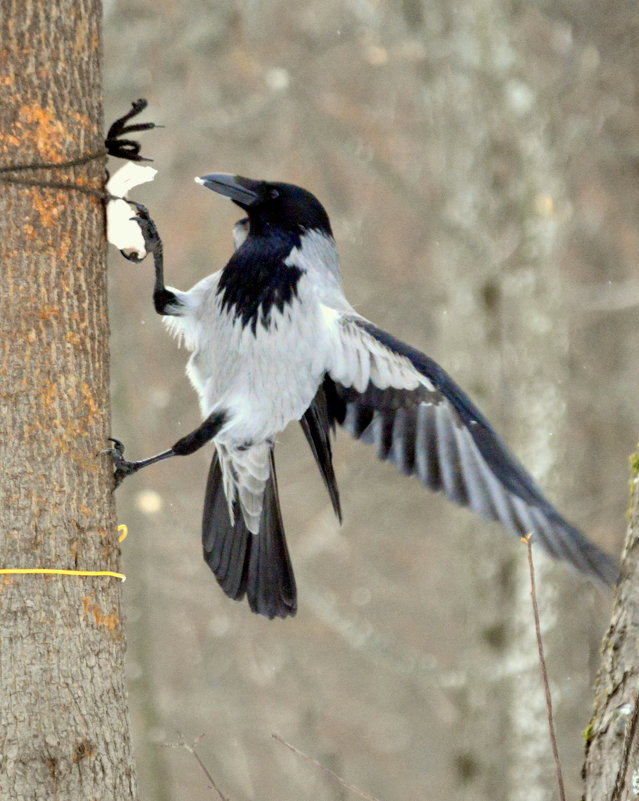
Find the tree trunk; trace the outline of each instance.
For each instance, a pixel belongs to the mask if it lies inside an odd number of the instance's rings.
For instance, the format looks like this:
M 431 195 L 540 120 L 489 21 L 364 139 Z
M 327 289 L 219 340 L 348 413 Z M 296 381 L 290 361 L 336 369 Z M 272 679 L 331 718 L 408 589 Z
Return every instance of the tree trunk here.
M 0 257 L 2 268 L 2 313 L 0 317 L 0 411 L 2 422 L 0 492 L 2 553 L 0 567 L 93 570 L 118 570 L 119 557 L 109 463 L 99 452 L 109 433 L 108 330 L 103 209 L 100 199 L 81 192 L 4 183 L 0 216 Z M 135 780 L 131 758 L 123 660 L 126 643 L 120 614 L 121 582 L 111 576 L 0 575 L 0 727 L 3 743 L 0 759 L 0 799 L 126 800 L 135 798 Z M 102 149 L 101 10 L 100 0 L 0 0 L 1 33 L 6 70 L 0 114 L 0 165 L 64 161 Z M 75 183 L 102 190 L 105 162 L 99 158 L 80 167 L 10 173 L 13 178 Z
M 595 708 L 593 718 L 586 732 L 586 759 L 584 769 L 586 788 L 585 801 L 624 801 L 637 798 L 639 791 L 639 506 L 639 458 L 636 453 L 632 461 L 630 520 L 622 562 L 621 579 L 617 592 L 610 626 L 604 638 L 602 663 L 595 687 Z

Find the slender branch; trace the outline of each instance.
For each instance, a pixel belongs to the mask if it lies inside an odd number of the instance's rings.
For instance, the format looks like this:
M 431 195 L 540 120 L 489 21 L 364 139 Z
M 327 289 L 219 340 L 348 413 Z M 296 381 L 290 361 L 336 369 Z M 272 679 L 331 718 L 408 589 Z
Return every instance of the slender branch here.
M 370 795 L 343 780 L 339 775 L 313 758 L 298 749 L 273 732 L 272 738 L 306 761 L 312 763 L 330 776 L 346 789 L 369 801 L 380 801 L 375 797 Z
M 179 740 L 177 743 L 166 743 L 163 747 L 178 748 L 183 748 L 193 756 L 204 773 L 210 783 L 210 787 L 216 792 L 221 801 L 229 801 L 229 798 L 223 794 L 217 785 L 211 773 L 202 759 L 196 750 L 195 745 L 201 740 L 204 735 L 201 735 L 194 740 L 192 745 L 188 744 L 183 734 L 179 731 L 177 732 Z
M 531 597 L 541 672 L 544 686 L 548 724 L 560 800 L 566 801 L 565 791 L 554 723 L 552 700 L 544 652 L 537 599 L 535 575 L 532 552 L 532 533 L 521 538 L 522 542 L 526 544 L 531 588 Z

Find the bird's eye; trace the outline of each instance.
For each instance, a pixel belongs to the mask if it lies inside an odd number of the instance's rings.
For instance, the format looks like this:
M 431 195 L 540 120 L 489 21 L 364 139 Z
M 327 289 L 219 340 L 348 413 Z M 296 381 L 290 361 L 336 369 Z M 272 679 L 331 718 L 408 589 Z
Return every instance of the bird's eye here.
M 276 189 L 271 189 L 270 191 L 270 195 L 271 199 L 275 199 L 279 197 L 280 194 L 278 190 Z

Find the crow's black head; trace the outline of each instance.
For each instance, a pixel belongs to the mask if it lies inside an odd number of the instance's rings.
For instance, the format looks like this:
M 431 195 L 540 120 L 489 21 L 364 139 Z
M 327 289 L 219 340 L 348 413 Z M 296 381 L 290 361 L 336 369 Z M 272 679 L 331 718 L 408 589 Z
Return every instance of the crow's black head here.
M 194 179 L 200 184 L 229 198 L 248 213 L 251 234 L 258 234 L 271 229 L 277 229 L 294 232 L 298 234 L 308 230 L 317 230 L 329 236 L 333 236 L 327 213 L 315 196 L 303 188 L 290 184 L 278 182 L 257 181 L 230 174 L 211 174 Z

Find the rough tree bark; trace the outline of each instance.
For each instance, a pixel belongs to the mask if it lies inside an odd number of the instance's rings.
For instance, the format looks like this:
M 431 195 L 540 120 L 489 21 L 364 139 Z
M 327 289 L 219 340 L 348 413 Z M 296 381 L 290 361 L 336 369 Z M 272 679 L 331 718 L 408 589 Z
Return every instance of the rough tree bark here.
M 7 183 L 4 173 L 0 209 L 0 262 L 2 266 L 2 313 L 0 317 L 0 461 L 1 567 L 118 570 L 119 555 L 108 461 L 97 455 L 109 433 L 108 335 L 103 208 L 100 199 L 83 193 Z M 121 584 L 115 577 L 4 575 L 0 577 L 0 729 L 3 743 L 0 755 L 0 799 L 128 800 L 135 798 L 135 780 L 131 758 L 123 661 L 125 644 L 120 612 Z M 0 165 L 67 160 L 102 148 L 101 25 L 102 12 L 100 0 L 0 0 L 3 99 L 0 109 Z M 11 173 L 26 180 L 66 181 L 102 189 L 105 163 L 100 158 L 78 168 Z
M 630 801 L 639 795 L 639 591 L 639 455 L 635 454 L 632 461 L 631 498 L 629 524 L 622 562 L 621 578 L 616 595 L 610 626 L 603 640 L 602 661 L 595 688 L 595 706 L 593 718 L 586 732 L 586 757 L 584 772 L 586 786 L 585 801 Z

